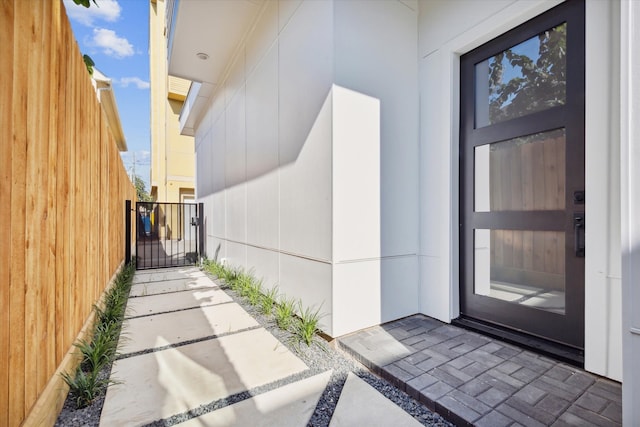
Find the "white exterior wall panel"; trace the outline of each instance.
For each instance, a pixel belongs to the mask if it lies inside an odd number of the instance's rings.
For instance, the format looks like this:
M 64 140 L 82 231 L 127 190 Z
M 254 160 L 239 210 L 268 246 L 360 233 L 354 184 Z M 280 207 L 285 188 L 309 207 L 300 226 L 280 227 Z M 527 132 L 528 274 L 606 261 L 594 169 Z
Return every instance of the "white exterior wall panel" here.
M 417 265 L 418 241 L 418 110 L 417 11 L 398 1 L 373 2 L 372 1 L 335 1 L 335 86 L 333 92 L 334 117 L 333 124 L 333 194 L 334 326 L 338 335 L 419 312 L 417 295 L 419 283 Z
M 640 42 L 640 3 L 628 1 L 621 4 L 621 84 L 620 88 L 622 113 L 620 122 L 621 140 L 621 151 L 622 237 L 623 325 L 624 365 L 622 391 L 623 425 L 636 425 L 640 419 L 640 370 L 637 363 L 640 358 L 640 221 L 640 160 L 640 124 L 637 119 L 640 114 Z
M 255 69 L 249 76 L 246 85 L 246 133 L 247 147 L 246 151 L 247 173 L 247 241 L 254 245 L 276 251 L 279 247 L 279 155 L 278 132 L 278 46 L 272 43 L 271 47 L 260 60 Z M 274 30 L 278 24 L 273 24 Z M 269 9 L 274 8 L 270 4 Z
M 327 261 L 331 260 L 331 104 L 329 95 L 332 81 L 333 67 L 332 49 L 333 43 L 333 4 L 329 2 L 303 2 L 281 32 L 279 38 L 279 149 L 280 169 L 280 250 L 296 255 Z
M 288 299 L 301 300 L 305 308 L 309 308 L 314 311 L 319 309 L 322 317 L 319 323 L 319 328 L 331 335 L 335 335 L 333 321 L 332 274 L 332 264 L 308 259 L 302 257 L 289 255 L 281 252 L 279 255 L 280 259 L 280 274 L 279 289 Z
M 585 298 L 585 368 L 596 373 L 618 380 L 622 380 L 621 351 L 621 251 L 620 234 L 621 224 L 620 201 L 620 177 L 619 90 L 619 27 L 619 5 L 615 2 L 589 1 L 586 10 L 586 86 L 585 137 L 586 197 L 586 225 L 589 229 L 586 233 Z M 593 203 L 588 201 L 602 201 Z
M 420 254 L 419 258 L 420 282 L 419 298 L 421 311 L 435 318 L 447 322 L 458 316 L 457 297 L 457 256 L 451 252 L 458 249 L 455 242 L 458 237 L 456 228 L 457 220 L 457 165 L 452 159 L 458 159 L 458 147 L 450 142 L 457 137 L 456 129 L 446 123 L 455 102 L 451 95 L 451 88 L 455 81 L 455 77 L 442 71 L 442 65 L 445 59 L 440 51 L 435 51 L 422 59 L 420 66 L 420 172 L 419 182 L 420 186 Z
M 335 2 L 335 65 L 335 81 L 337 85 L 378 99 L 380 103 L 380 167 L 378 183 L 380 188 L 381 256 L 416 255 L 418 248 L 418 152 L 418 109 L 417 12 L 403 3 L 396 1 L 371 2 L 366 0 L 352 0 Z
M 275 286 L 279 287 L 280 279 L 280 260 L 279 252 L 276 250 L 265 249 L 252 246 L 247 246 L 247 265 L 249 270 L 253 269 L 262 281 L 262 285 L 264 289 L 270 289 Z

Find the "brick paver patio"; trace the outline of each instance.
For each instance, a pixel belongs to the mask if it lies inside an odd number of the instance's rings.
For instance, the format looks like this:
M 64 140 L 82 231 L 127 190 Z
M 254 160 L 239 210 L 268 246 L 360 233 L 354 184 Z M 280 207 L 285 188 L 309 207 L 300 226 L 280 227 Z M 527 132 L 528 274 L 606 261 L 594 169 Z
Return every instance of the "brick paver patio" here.
M 420 315 L 416 315 L 359 332 L 339 339 L 339 345 L 372 370 L 457 425 L 471 425 L 495 427 L 516 425 L 535 426 L 549 425 L 560 426 L 610 426 L 621 425 L 621 387 L 619 383 L 591 374 L 570 365 L 552 360 L 521 348 Z

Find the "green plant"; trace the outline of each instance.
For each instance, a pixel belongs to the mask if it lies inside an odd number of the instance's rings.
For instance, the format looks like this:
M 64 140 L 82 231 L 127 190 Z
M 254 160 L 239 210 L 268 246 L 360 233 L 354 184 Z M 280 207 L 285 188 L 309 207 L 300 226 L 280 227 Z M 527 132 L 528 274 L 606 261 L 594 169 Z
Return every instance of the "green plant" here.
M 299 342 L 304 342 L 308 347 L 313 341 L 313 339 L 319 330 L 317 326 L 321 317 L 320 312 L 320 307 L 314 311 L 310 308 L 303 309 L 301 301 L 299 303 L 299 316 L 294 324 L 293 329 L 294 334 L 298 337 Z
M 288 330 L 291 326 L 293 318 L 295 305 L 295 300 L 283 297 L 275 307 L 275 315 L 276 323 L 279 328 L 284 330 Z
M 262 282 L 252 279 L 250 283 L 246 292 L 247 294 L 246 296 L 250 305 L 255 306 L 259 304 L 263 296 L 262 293 Z
M 102 306 L 94 305 L 95 315 L 94 328 L 91 335 L 91 341 L 81 340 L 74 344 L 81 353 L 82 359 L 74 375 L 65 372 L 60 375 L 70 388 L 70 392 L 78 409 L 91 404 L 96 397 L 102 394 L 108 385 L 116 382 L 100 376 L 101 369 L 114 361 L 117 354 L 117 346 L 121 330 L 121 326 L 135 268 L 134 264 L 129 264 L 117 275 L 112 286 L 105 294 L 102 302 Z
M 223 267 L 221 272 L 222 278 L 229 287 L 233 289 L 236 285 L 236 282 L 242 274 L 242 271 L 238 268 L 229 268 Z
M 273 286 L 272 288 L 264 292 L 261 299 L 260 304 L 262 313 L 266 315 L 271 315 L 273 311 L 273 308 L 276 302 L 276 298 L 278 293 L 278 286 Z
M 248 274 L 240 273 L 235 280 L 232 285 L 232 289 L 238 293 L 242 297 L 248 297 L 252 286 L 254 281 L 253 277 Z
M 99 396 L 103 393 L 107 386 L 116 382 L 106 378 L 100 378 L 98 371 L 83 372 L 79 367 L 73 376 L 65 372 L 61 374 L 65 383 L 69 386 L 70 392 L 75 402 L 78 409 L 88 406 Z
M 81 340 L 74 344 L 80 351 L 82 355 L 81 368 L 84 372 L 89 372 L 98 371 L 104 366 L 111 362 L 116 353 L 119 331 L 119 324 L 112 323 L 107 325 L 101 324 L 97 326 L 92 340 L 89 342 L 85 340 Z
M 104 304 L 103 308 L 95 306 L 96 313 L 98 317 L 98 324 L 106 324 L 120 321 L 126 306 L 128 292 L 116 285 L 107 292 L 104 298 Z
M 217 278 L 224 279 L 225 274 L 225 270 L 223 266 L 220 264 L 212 260 L 205 260 L 203 266 L 204 270 Z

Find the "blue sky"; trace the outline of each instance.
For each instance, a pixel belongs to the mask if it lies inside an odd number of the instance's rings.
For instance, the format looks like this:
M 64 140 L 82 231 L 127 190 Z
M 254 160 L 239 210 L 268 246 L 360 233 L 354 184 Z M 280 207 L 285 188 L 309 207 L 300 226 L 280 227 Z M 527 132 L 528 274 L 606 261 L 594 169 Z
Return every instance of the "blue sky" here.
M 96 0 L 98 7 L 92 1 L 90 9 L 77 5 L 71 0 L 63 0 L 81 52 L 90 56 L 100 71 L 112 80 L 122 125 L 129 151 L 121 154 L 125 167 L 130 175 L 135 165 L 135 173 L 145 180 L 147 191 L 150 191 L 149 180 L 150 161 L 149 98 L 149 65 L 148 50 L 149 0 Z

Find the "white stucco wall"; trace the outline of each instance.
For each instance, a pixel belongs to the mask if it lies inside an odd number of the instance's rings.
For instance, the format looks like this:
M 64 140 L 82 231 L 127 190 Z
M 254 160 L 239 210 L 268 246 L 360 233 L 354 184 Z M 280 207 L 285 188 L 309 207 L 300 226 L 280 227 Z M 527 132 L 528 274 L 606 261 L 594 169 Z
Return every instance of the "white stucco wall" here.
M 447 321 L 459 315 L 459 270 L 458 200 L 459 56 L 556 5 L 560 1 L 502 0 L 473 1 L 465 0 L 436 1 L 424 0 L 420 2 L 419 35 L 420 77 L 420 219 L 420 246 L 421 308 L 425 314 Z M 617 134 L 618 92 L 615 87 L 616 75 L 618 21 L 617 2 L 587 1 L 586 44 L 586 184 L 587 208 L 585 309 L 585 366 L 590 371 L 619 380 L 621 376 L 620 218 L 619 173 L 619 139 Z
M 336 336 L 417 312 L 418 147 L 417 42 L 417 3 L 412 1 L 277 1 L 267 2 L 253 30 L 242 43 L 223 83 L 214 93 L 201 120 L 196 123 L 197 198 L 205 204 L 206 254 L 253 271 L 268 286 L 277 284 L 281 292 L 291 298 L 301 299 L 305 306 L 321 307 L 323 330 Z

